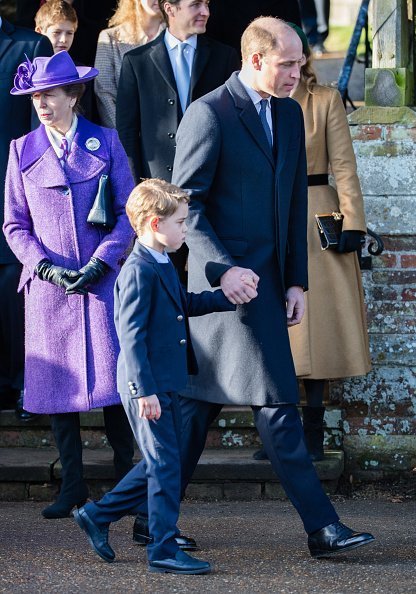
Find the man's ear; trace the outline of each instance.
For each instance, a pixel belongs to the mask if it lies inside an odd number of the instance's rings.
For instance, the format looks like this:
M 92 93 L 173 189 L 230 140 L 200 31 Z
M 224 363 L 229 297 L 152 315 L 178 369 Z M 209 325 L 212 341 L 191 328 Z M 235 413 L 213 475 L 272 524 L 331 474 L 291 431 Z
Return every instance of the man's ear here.
M 255 70 L 261 70 L 262 66 L 263 57 L 262 54 L 258 53 L 254 53 L 251 57 L 251 63 Z

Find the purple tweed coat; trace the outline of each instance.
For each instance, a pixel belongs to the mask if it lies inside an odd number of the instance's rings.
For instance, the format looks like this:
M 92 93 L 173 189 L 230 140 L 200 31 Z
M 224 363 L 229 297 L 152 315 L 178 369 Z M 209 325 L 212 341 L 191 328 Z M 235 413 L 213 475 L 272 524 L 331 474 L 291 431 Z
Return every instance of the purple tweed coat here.
M 133 233 L 125 213 L 125 202 L 134 185 L 125 153 L 115 131 L 97 126 L 80 117 L 70 154 L 64 171 L 49 141 L 43 126 L 11 143 L 6 179 L 4 232 L 11 249 L 24 265 L 19 290 L 25 289 L 25 387 L 24 408 L 33 413 L 58 413 L 87 411 L 92 408 L 121 403 L 116 388 L 116 363 L 119 349 L 113 319 L 113 287 L 120 267 L 119 262 L 131 240 Z M 64 289 L 38 279 L 33 272 L 40 259 L 47 258 L 54 264 L 77 270 L 86 264 L 93 255 L 111 267 L 102 280 L 94 286 L 88 295 L 65 295 Z M 108 234 L 86 222 L 97 191 L 101 174 L 109 174 L 114 200 L 114 208 L 117 219 L 115 227 Z M 87 141 L 92 138 L 99 140 L 99 146 L 97 150 L 87 149 L 95 144 Z

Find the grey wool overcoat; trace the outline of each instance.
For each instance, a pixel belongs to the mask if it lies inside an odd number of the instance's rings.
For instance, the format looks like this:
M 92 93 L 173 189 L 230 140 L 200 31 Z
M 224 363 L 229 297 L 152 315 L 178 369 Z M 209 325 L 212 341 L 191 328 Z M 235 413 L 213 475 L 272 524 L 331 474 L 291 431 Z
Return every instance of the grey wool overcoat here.
M 293 285 L 307 287 L 307 253 L 306 230 L 307 208 L 307 185 L 303 119 L 300 106 L 291 99 L 271 99 L 275 136 L 274 140 L 275 152 L 270 148 L 255 107 L 235 72 L 224 85 L 191 104 L 185 114 L 178 131 L 173 181 L 190 192 L 191 198 L 188 236 L 189 254 L 189 290 L 197 292 L 219 285 L 221 274 L 234 265 L 253 269 L 260 277 L 258 298 L 232 312 L 213 314 L 205 319 L 191 320 L 191 330 L 200 373 L 191 379 L 187 396 L 215 403 L 247 405 L 273 405 L 297 402 L 298 390 L 289 343 L 286 320 L 285 290 Z
M 80 117 L 65 170 L 61 166 L 43 125 L 31 133 L 12 142 L 6 179 L 4 232 L 8 243 L 23 266 L 19 290 L 25 290 L 25 410 L 36 413 L 54 413 L 77 412 L 120 403 L 116 385 L 116 366 L 119 349 L 113 318 L 113 287 L 120 268 L 120 262 L 133 236 L 125 211 L 125 203 L 133 185 L 126 155 L 115 131 L 97 126 Z M 103 278 L 91 288 L 87 295 L 66 295 L 64 289 L 39 279 L 34 272 L 36 265 L 45 257 L 56 265 L 78 270 L 93 256 L 101 259 L 109 268 Z M 100 176 L 106 173 L 110 178 L 116 224 L 108 233 L 86 222 L 97 192 Z

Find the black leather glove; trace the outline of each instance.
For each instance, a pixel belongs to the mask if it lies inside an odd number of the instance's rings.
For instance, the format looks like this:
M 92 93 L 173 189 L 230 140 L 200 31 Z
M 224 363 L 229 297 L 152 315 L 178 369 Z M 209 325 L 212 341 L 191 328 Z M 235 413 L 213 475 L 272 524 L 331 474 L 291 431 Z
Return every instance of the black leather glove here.
M 44 259 L 39 262 L 35 268 L 35 273 L 41 280 L 49 282 L 59 287 L 67 288 L 73 284 L 81 275 L 80 271 L 78 271 L 54 265 L 47 259 Z
M 352 252 L 357 251 L 361 248 L 361 242 L 364 234 L 360 231 L 354 230 L 345 230 L 347 231 L 342 231 L 339 243 L 338 250 L 336 250 L 340 253 L 348 253 Z
M 88 292 L 88 288 L 98 282 L 105 274 L 109 268 L 105 263 L 96 257 L 92 257 L 89 261 L 79 272 L 81 274 L 80 278 L 67 287 L 66 294 L 68 295 L 77 293 L 80 294 L 85 294 Z

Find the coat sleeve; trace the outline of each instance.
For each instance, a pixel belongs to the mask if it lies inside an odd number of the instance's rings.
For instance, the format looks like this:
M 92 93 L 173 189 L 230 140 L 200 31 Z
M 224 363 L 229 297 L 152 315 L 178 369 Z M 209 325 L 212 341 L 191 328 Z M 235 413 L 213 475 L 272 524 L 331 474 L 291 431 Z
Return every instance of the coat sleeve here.
M 128 164 L 126 155 L 115 130 L 111 130 L 110 163 L 110 170 L 109 174 L 112 192 L 114 213 L 116 217 L 116 223 L 111 232 L 106 234 L 97 248 L 93 255 L 103 261 L 109 266 L 118 271 L 119 267 L 119 261 L 125 253 L 134 235 L 133 229 L 130 225 L 125 209 L 125 207 L 128 197 L 134 186 L 132 176 Z
M 106 127 L 115 128 L 116 124 L 116 108 L 117 86 L 114 47 L 114 41 L 108 31 L 104 30 L 99 36 L 95 61 L 95 68 L 99 69 L 99 74 L 94 82 L 95 93 L 97 98 L 97 106 L 101 124 Z
M 335 179 L 341 212 L 344 216 L 343 225 L 343 230 L 356 230 L 365 232 L 366 228 L 363 199 L 357 172 L 356 162 L 349 128 L 344 106 L 339 91 L 333 90 L 327 116 L 326 138 L 329 162 Z
M 35 266 L 43 259 L 48 257 L 37 238 L 33 234 L 33 230 L 31 214 L 26 198 L 22 177 L 19 166 L 19 157 L 15 139 L 10 144 L 10 151 L 8 165 L 6 174 L 5 193 L 5 212 L 3 230 L 7 242 L 19 261 L 29 269 L 31 274 L 33 274 Z
M 308 190 L 307 183 L 307 173 L 304 124 L 301 107 L 297 104 L 300 131 L 299 138 L 299 149 L 297 166 L 292 193 L 288 224 L 288 231 L 286 255 L 284 276 L 285 286 L 286 289 L 293 286 L 301 286 L 306 290 L 308 286 L 307 261 L 307 214 L 308 210 L 307 201 Z
M 218 118 L 212 107 L 202 100 L 197 100 L 188 107 L 178 129 L 177 138 L 177 145 L 174 163 L 172 183 L 188 191 L 191 198 L 189 212 L 188 232 L 186 242 L 205 272 L 207 278 L 211 286 L 218 286 L 220 277 L 235 263 L 216 234 L 206 215 L 206 210 L 209 202 L 211 189 L 220 156 L 221 146 L 221 130 Z
M 148 322 L 151 311 L 152 283 L 152 273 L 149 269 L 142 267 L 130 268 L 123 270 L 117 281 L 115 288 L 115 322 L 122 355 L 125 365 L 125 372 L 127 380 L 137 385 L 137 396 L 149 396 L 157 393 L 157 386 L 151 370 L 146 342 Z
M 140 120 L 140 98 L 138 88 L 138 83 L 132 66 L 130 57 L 127 53 L 124 57 L 122 64 L 118 86 L 116 106 L 116 125 L 122 143 L 126 152 L 135 183 L 139 183 L 141 175 L 140 168 L 140 139 L 141 133 Z
M 204 315 L 215 312 L 234 311 L 236 310 L 236 306 L 229 301 L 225 296 L 222 290 L 220 289 L 212 292 L 210 291 L 204 291 L 198 294 L 190 292 L 186 293 L 187 305 L 187 309 L 189 317 L 195 317 Z

